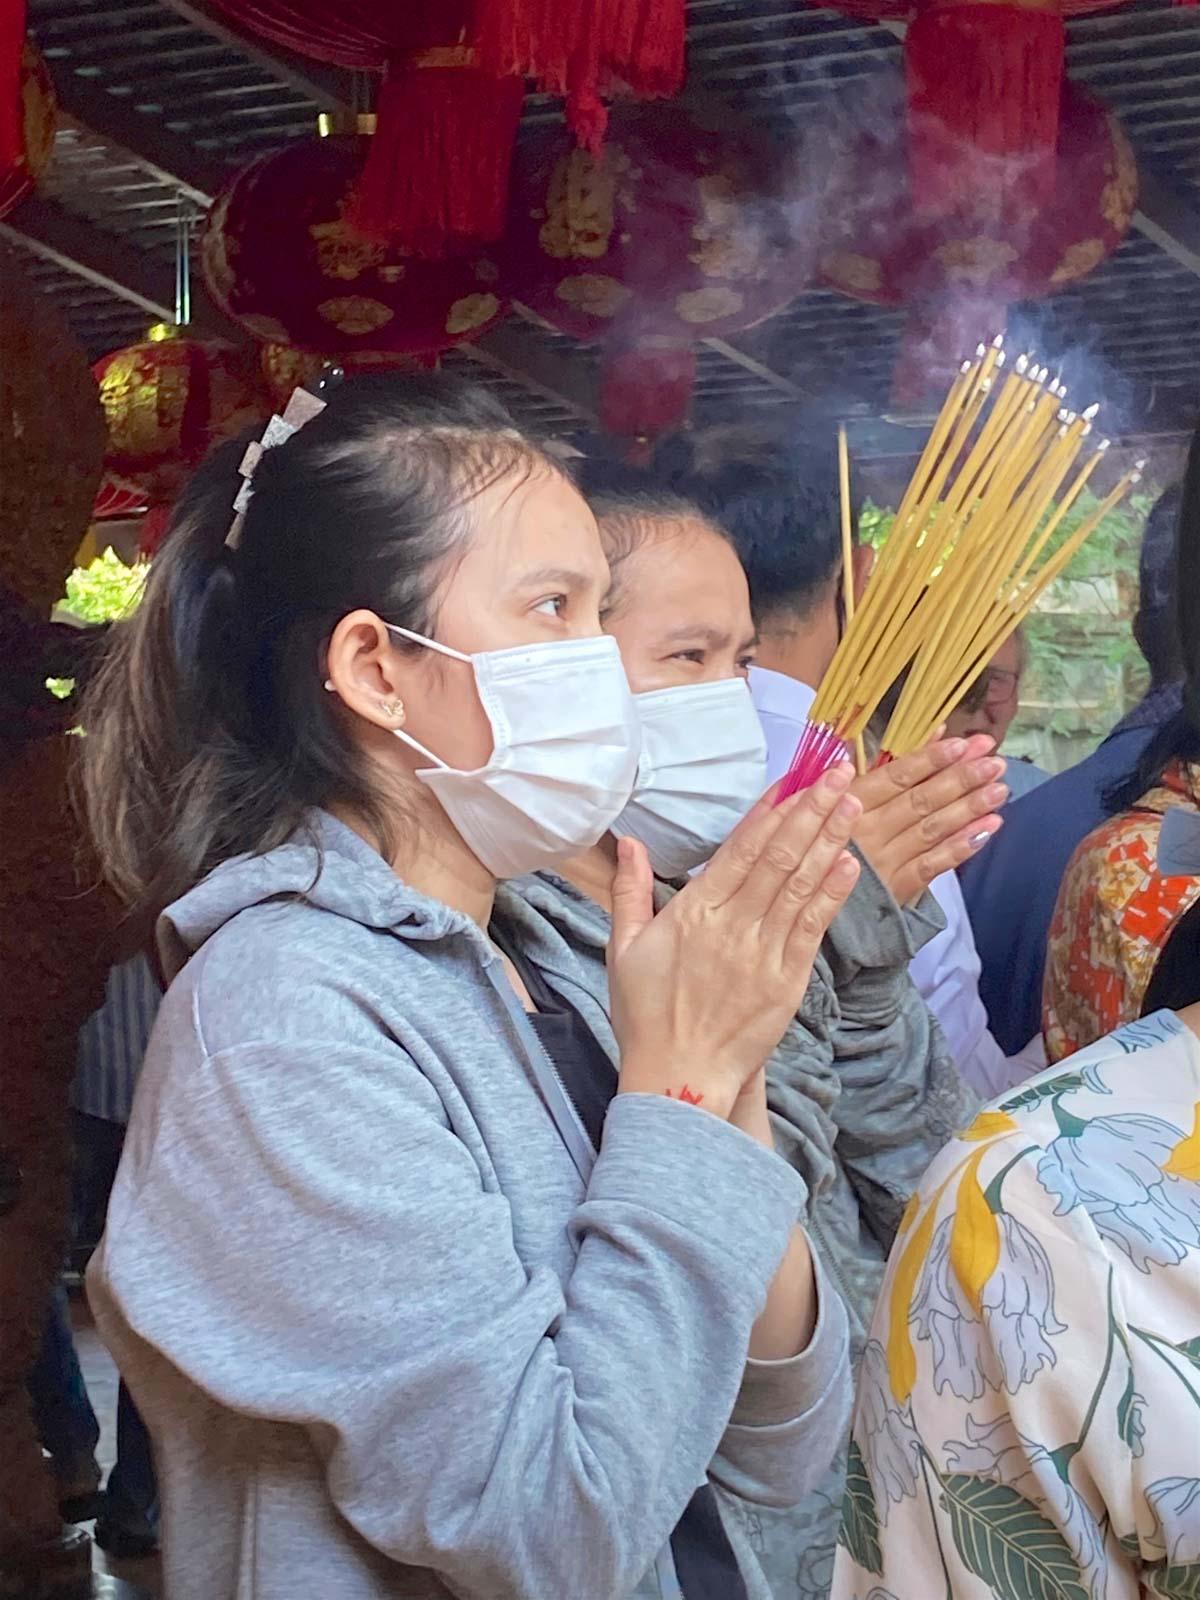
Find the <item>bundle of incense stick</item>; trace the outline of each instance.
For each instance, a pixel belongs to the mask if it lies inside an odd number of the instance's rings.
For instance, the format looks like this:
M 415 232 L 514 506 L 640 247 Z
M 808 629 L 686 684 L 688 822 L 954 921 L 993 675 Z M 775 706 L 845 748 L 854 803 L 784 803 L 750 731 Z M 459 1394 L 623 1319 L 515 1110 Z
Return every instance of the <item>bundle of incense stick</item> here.
M 1051 554 L 1054 537 L 1105 454 L 1107 439 L 1089 447 L 1097 405 L 1079 414 L 1064 408 L 1065 389 L 1029 356 L 1021 356 L 1006 377 L 1002 337 L 964 362 L 929 436 L 862 601 L 847 621 L 845 634 L 816 697 L 779 799 L 811 784 L 829 767 L 847 758 L 890 688 L 907 674 L 882 742 L 880 761 L 907 753 L 927 742 L 976 681 L 993 655 L 1141 475 L 1140 461 Z M 849 515 L 848 458 L 841 448 L 843 524 Z

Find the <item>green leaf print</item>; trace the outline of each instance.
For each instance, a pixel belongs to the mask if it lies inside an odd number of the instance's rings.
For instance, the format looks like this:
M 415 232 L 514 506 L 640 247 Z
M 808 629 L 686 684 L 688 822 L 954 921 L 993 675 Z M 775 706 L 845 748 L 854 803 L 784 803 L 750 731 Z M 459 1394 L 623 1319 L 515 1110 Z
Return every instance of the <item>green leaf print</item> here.
M 861 1451 L 856 1441 L 852 1440 L 849 1447 L 847 1473 L 840 1540 L 860 1567 L 876 1576 L 882 1575 L 883 1566 L 879 1535 L 879 1520 L 873 1491 Z
M 1063 1536 L 1035 1505 L 1012 1488 L 974 1475 L 950 1474 L 941 1478 L 942 1502 L 950 1517 L 954 1542 L 963 1561 L 973 1573 L 991 1588 L 997 1600 L 1090 1600 L 1089 1588 Z
M 1149 1594 L 1160 1597 L 1164 1600 L 1200 1600 L 1200 1564 L 1171 1564 L 1165 1559 L 1142 1569 L 1139 1574 Z
M 1043 1101 L 1056 1095 L 1070 1092 L 1081 1087 L 1084 1081 L 1082 1074 L 1075 1072 L 1063 1074 L 1045 1082 L 1031 1086 L 1002 1103 L 1001 1109 L 1006 1112 L 1031 1109 Z
M 1195 1366 L 1200 1369 L 1200 1336 L 1182 1343 L 1176 1344 L 1175 1348 Z

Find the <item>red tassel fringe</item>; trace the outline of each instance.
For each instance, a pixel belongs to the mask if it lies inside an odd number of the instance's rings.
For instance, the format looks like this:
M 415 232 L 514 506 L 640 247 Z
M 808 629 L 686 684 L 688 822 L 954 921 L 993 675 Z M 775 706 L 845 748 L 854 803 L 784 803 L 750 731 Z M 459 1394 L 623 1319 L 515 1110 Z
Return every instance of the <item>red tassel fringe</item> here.
M 618 84 L 626 86 L 639 98 L 672 97 L 682 90 L 685 71 L 685 0 L 482 0 L 471 37 L 480 69 L 493 74 L 531 77 L 542 91 L 567 97 L 567 122 L 582 145 L 595 150 L 602 141 L 608 117 L 602 100 Z
M 1065 38 L 1063 19 L 1058 12 L 1029 10 L 1015 5 L 965 3 L 924 5 L 909 26 L 904 44 L 908 85 L 908 143 L 913 202 L 919 214 L 940 218 L 962 208 L 1013 221 L 1051 206 L 1054 197 Z
M 524 93 L 521 78 L 495 78 L 472 67 L 396 68 L 388 72 L 379 95 L 377 128 L 356 194 L 347 214 L 347 221 L 368 237 L 400 240 L 416 256 L 437 260 L 500 237 L 505 227 L 511 159 Z
M 24 156 L 24 128 L 21 71 L 25 34 L 25 0 L 0 0 L 0 173 L 15 166 Z

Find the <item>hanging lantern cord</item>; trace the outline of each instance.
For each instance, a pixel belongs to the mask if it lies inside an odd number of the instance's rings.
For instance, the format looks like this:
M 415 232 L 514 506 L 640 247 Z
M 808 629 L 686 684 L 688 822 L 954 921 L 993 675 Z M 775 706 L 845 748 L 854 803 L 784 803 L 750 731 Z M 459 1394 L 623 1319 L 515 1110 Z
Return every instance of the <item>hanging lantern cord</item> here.
M 186 327 L 191 321 L 191 241 L 196 212 L 190 198 L 181 193 L 177 195 L 176 214 L 175 266 L 176 270 L 175 321 L 178 327 Z

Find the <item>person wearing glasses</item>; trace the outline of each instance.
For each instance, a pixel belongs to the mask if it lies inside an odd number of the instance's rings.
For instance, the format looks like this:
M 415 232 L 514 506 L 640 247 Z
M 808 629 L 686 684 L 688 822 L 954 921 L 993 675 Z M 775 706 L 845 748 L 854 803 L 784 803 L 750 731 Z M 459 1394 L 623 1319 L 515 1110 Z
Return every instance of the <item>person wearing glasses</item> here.
M 986 734 L 994 738 L 997 751 L 1001 748 L 1019 708 L 1021 683 L 1028 663 L 1028 648 L 1023 632 L 1019 629 L 1004 641 L 975 685 L 948 719 L 947 731 L 950 736 L 966 737 L 976 734 Z M 1009 757 L 1006 777 L 1011 799 L 1020 798 L 1048 780 L 1051 775 L 1031 762 Z

